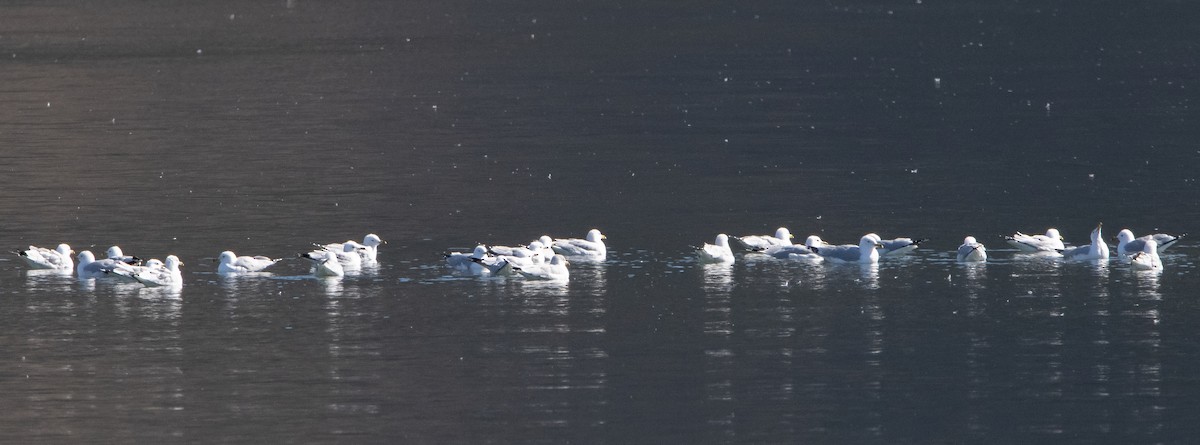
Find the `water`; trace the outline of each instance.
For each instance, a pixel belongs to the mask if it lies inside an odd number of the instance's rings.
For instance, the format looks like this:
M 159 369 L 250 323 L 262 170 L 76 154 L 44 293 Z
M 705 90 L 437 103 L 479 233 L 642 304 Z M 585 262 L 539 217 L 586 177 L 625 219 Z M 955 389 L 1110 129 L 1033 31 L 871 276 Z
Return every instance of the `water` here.
M 1105 266 L 1020 259 L 997 236 L 1056 227 L 1075 245 L 1101 220 L 1110 239 L 1118 230 L 1194 232 L 1198 135 L 1192 113 L 1197 50 L 1195 9 L 1174 2 L 1116 5 L 968 2 L 642 3 L 318 2 L 300 0 L 259 3 L 43 2 L 0 6 L 0 177 L 4 238 L 10 246 L 68 244 L 99 252 L 114 244 L 142 257 L 183 257 L 186 286 L 175 292 L 26 271 L 14 255 L 0 262 L 1 441 L 24 443 L 90 442 L 611 443 L 716 442 L 896 443 L 989 442 L 1175 443 L 1191 441 L 1196 420 L 1196 250 L 1189 241 L 1165 253 L 1162 275 L 1138 273 L 1115 261 Z M 847 243 L 868 232 L 933 238 L 913 256 L 872 267 L 791 264 L 741 256 L 733 267 L 699 266 L 688 249 L 717 234 L 771 233 L 778 226 Z M 542 235 L 581 236 L 592 226 L 605 230 L 612 252 L 603 265 L 574 264 L 567 286 L 454 276 L 440 264 L 441 253 L 485 243 L 521 244 Z M 377 268 L 337 281 L 313 280 L 298 259 L 282 263 L 267 277 L 222 279 L 211 260 L 222 250 L 290 257 L 316 243 L 360 238 L 370 231 L 386 239 Z M 991 263 L 956 265 L 951 251 L 970 233 L 989 246 Z

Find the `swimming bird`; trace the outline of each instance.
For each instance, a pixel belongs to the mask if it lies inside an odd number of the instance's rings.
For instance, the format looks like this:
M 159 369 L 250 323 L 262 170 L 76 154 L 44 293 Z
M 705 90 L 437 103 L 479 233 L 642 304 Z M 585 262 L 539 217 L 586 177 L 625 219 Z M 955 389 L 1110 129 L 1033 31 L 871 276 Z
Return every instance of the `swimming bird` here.
M 596 229 L 591 229 L 587 234 L 585 239 L 559 239 L 553 240 L 551 247 L 555 253 L 563 255 L 569 259 L 574 259 L 590 261 L 603 261 L 606 257 L 607 248 L 603 240 L 607 237 Z
M 761 252 L 777 259 L 790 260 L 795 260 L 813 262 L 823 262 L 823 257 L 815 252 L 812 248 L 827 247 L 833 246 L 823 241 L 819 236 L 811 235 L 806 238 L 804 245 L 793 244 L 773 246 Z
M 554 255 L 554 251 L 549 246 L 548 242 L 552 242 L 548 236 L 544 235 L 537 240 L 533 241 L 526 246 L 488 246 L 488 253 L 493 255 L 516 258 L 520 258 L 521 260 L 516 261 L 516 265 L 526 264 L 530 261 L 544 262 Z
M 369 264 L 377 262 L 378 247 L 383 244 L 387 244 L 377 234 L 367 234 L 361 243 L 352 240 L 348 240 L 344 242 L 323 244 L 318 246 L 331 251 L 339 252 L 344 251 L 345 244 L 349 243 L 353 245 L 357 254 L 361 259 L 360 264 L 364 263 Z
M 312 273 L 317 277 L 340 277 L 344 276 L 344 270 L 341 264 L 338 260 L 336 253 L 328 250 L 321 249 L 301 254 L 298 256 L 312 261 Z
M 502 258 L 489 254 L 487 245 L 477 245 L 471 254 L 457 252 L 453 252 L 445 255 L 445 259 L 448 266 L 461 273 L 478 276 L 489 276 L 495 274 L 510 274 L 512 270 L 512 264 Z
M 345 270 L 356 270 L 360 269 L 364 260 L 360 253 L 366 247 L 354 241 L 347 241 L 339 245 L 335 244 L 317 246 L 322 250 L 334 254 L 341 266 Z
M 984 262 L 987 258 L 985 245 L 977 242 L 975 237 L 971 236 L 967 236 L 957 250 L 957 261 L 962 262 Z
M 713 244 L 705 243 L 700 247 L 696 248 L 698 259 L 703 263 L 714 263 L 733 264 L 735 260 L 733 253 L 729 244 L 729 237 L 723 233 L 717 235 Z
M 762 252 L 771 247 L 786 245 L 792 245 L 793 236 L 788 229 L 784 227 L 780 227 L 776 231 L 774 236 L 760 235 L 735 236 L 730 237 L 739 248 L 747 251 L 758 252 Z
M 1027 253 L 1046 252 L 1052 252 L 1066 249 L 1062 239 L 1063 239 L 1058 230 L 1054 228 L 1049 228 L 1044 235 L 1027 235 L 1017 231 L 1014 235 L 1004 237 L 1009 244 L 1023 252 Z
M 526 279 L 544 280 L 568 281 L 569 277 L 568 262 L 564 256 L 555 254 L 547 263 L 539 264 L 528 268 L 522 267 L 513 269 Z
M 87 250 L 78 253 L 77 258 L 78 263 L 76 267 L 76 272 L 79 279 L 102 278 L 109 277 L 112 272 L 117 269 L 127 269 L 132 266 L 124 262 L 109 258 L 97 260 L 91 251 Z
M 1102 238 L 1102 222 L 1091 233 L 1091 244 L 1058 251 L 1068 260 L 1107 260 L 1109 255 L 1109 250 Z
M 1135 252 L 1129 256 L 1131 268 L 1139 270 L 1163 270 L 1163 265 L 1158 253 L 1158 243 L 1153 239 L 1149 239 L 1144 242 L 1143 250 L 1139 252 Z
M 1117 251 L 1118 257 L 1122 258 L 1135 253 L 1144 251 L 1146 241 L 1153 240 L 1157 243 L 1157 251 L 1164 251 L 1178 243 L 1178 241 L 1187 234 L 1182 234 L 1178 236 L 1158 233 L 1135 238 L 1131 230 L 1127 229 L 1122 229 L 1117 235 L 1118 240 Z
M 120 247 L 114 245 L 109 248 L 106 255 L 108 259 L 116 260 L 127 264 L 134 265 L 141 264 L 142 260 L 135 256 L 125 255 Z
M 74 268 L 74 262 L 71 256 L 74 252 L 68 244 L 59 244 L 55 250 L 29 245 L 27 250 L 21 250 L 14 252 L 33 269 L 43 269 L 64 270 L 68 271 Z
M 530 268 L 546 263 L 555 255 L 552 250 L 544 246 L 541 241 L 532 241 L 528 247 L 511 247 L 500 251 L 506 251 L 511 253 L 511 255 L 500 255 L 495 253 L 496 249 L 490 245 L 488 248 L 488 253 L 495 257 L 496 260 L 502 260 L 508 263 L 514 268 Z M 486 267 L 490 265 L 495 265 L 500 262 L 486 259 L 480 263 Z M 511 274 L 511 270 L 503 269 L 502 265 L 495 267 L 496 271 L 505 274 Z
M 270 266 L 275 264 L 282 259 L 274 259 L 264 256 L 237 256 L 233 251 L 225 251 L 220 254 L 218 259 L 219 263 L 217 273 L 223 275 L 234 275 L 238 274 L 259 272 Z
M 915 240 L 911 238 L 904 237 L 887 240 L 879 239 L 875 240 L 881 244 L 881 257 L 894 257 L 906 255 L 919 247 L 920 243 L 927 241 L 928 239 L 923 238 Z
M 165 262 L 154 260 L 148 261 L 146 266 L 131 270 L 129 269 L 117 269 L 113 273 L 125 275 L 148 287 L 175 287 L 182 286 L 183 282 L 180 268 L 183 264 L 176 255 L 167 255 Z
M 879 255 L 878 249 L 883 246 L 878 242 L 879 236 L 872 233 L 863 236 L 858 245 L 841 245 L 821 247 L 810 247 L 810 249 L 817 253 L 822 257 L 835 262 L 844 263 L 878 263 Z

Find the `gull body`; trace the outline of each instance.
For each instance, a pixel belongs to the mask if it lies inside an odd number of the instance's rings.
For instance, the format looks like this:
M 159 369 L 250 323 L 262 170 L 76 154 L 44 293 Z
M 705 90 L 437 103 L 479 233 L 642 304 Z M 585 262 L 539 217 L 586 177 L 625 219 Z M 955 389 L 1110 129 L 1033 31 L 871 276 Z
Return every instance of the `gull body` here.
M 563 255 L 569 259 L 576 259 L 588 261 L 603 261 L 606 257 L 607 249 L 603 240 L 607 238 L 597 229 L 591 229 L 587 234 L 585 239 L 577 239 L 577 238 L 553 240 L 551 247 L 556 254 Z
M 1129 256 L 1131 268 L 1138 270 L 1153 270 L 1160 271 L 1164 268 L 1159 255 L 1157 242 L 1152 239 L 1144 241 L 1143 251 L 1136 252 Z
M 74 268 L 74 262 L 71 255 L 75 252 L 66 243 L 58 245 L 54 250 L 33 246 L 28 246 L 28 249 L 22 250 L 16 252 L 27 265 L 32 269 L 71 270 Z
M 219 256 L 218 274 L 225 275 L 231 275 L 260 272 L 270 266 L 275 264 L 281 260 L 262 256 L 237 256 L 233 251 L 224 251 Z
M 971 236 L 967 236 L 957 250 L 957 261 L 962 262 L 984 262 L 987 258 L 985 246 L 977 241 L 975 237 Z
M 1133 232 L 1128 229 L 1123 229 L 1118 233 L 1118 237 L 1117 253 L 1118 257 L 1123 258 L 1136 253 L 1144 251 L 1146 243 L 1151 240 L 1155 241 L 1157 245 L 1157 251 L 1164 251 L 1177 244 L 1180 239 L 1186 235 L 1153 234 L 1135 238 Z
M 1107 260 L 1109 256 L 1109 250 L 1102 238 L 1102 224 L 1099 224 L 1091 233 L 1091 244 L 1085 245 L 1063 250 L 1060 252 L 1065 259 L 1072 260 L 1081 260 L 1085 261 L 1092 260 Z
M 723 233 L 716 236 L 713 244 L 705 243 L 700 247 L 696 249 L 698 259 L 703 263 L 710 263 L 733 264 L 735 259 L 729 243 L 729 237 Z
M 1005 236 L 1006 241 L 1012 246 L 1025 253 L 1050 252 L 1060 251 L 1065 249 L 1061 235 L 1058 230 L 1054 228 L 1049 228 L 1045 235 L 1028 235 L 1018 232 L 1010 236 Z
M 872 233 L 863 236 L 858 245 L 841 245 L 810 248 L 827 260 L 840 263 L 862 263 L 866 264 L 877 263 L 879 258 L 879 254 L 878 249 L 882 247 L 879 241 L 879 236 Z
M 788 229 L 784 227 L 780 227 L 776 231 L 774 236 L 760 235 L 735 236 L 730 237 L 741 249 L 754 252 L 763 252 L 772 247 L 779 246 L 792 245 L 793 236 Z

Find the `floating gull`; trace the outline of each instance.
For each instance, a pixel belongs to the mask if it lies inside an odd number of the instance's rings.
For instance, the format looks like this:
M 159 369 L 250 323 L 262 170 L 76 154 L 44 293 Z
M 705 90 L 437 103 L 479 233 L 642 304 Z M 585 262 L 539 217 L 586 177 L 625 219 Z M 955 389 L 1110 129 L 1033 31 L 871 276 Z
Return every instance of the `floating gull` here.
M 715 244 L 704 243 L 703 246 L 696 248 L 698 259 L 703 263 L 714 263 L 733 264 L 735 260 L 729 244 L 729 237 L 724 233 L 716 235 Z
M 333 253 L 344 270 L 356 270 L 360 269 L 364 260 L 359 252 L 366 248 L 359 243 L 352 241 L 348 241 L 339 245 L 335 244 L 319 246 L 323 251 Z
M 568 262 L 564 256 L 560 255 L 554 255 L 548 263 L 538 264 L 529 268 L 513 268 L 525 278 L 529 279 L 544 280 L 567 281 L 569 280 Z
M 905 255 L 918 248 L 920 243 L 927 241 L 927 239 L 915 239 L 903 237 L 894 239 L 886 240 L 876 239 L 881 245 L 880 257 L 895 257 Z
M 1060 252 L 1066 259 L 1073 260 L 1107 260 L 1109 255 L 1109 250 L 1102 238 L 1102 222 L 1091 232 L 1091 244 L 1063 250 Z
M 512 271 L 512 265 L 507 261 L 487 253 L 489 249 L 483 245 L 478 245 L 470 254 L 454 252 L 445 255 L 447 265 L 461 273 L 478 276 L 488 276 L 494 274 L 510 274 Z
M 338 260 L 336 253 L 328 250 L 317 250 L 298 255 L 309 260 L 313 263 L 312 273 L 318 277 L 339 277 L 344 276 L 344 270 L 341 264 Z
M 74 263 L 71 256 L 74 252 L 66 243 L 58 245 L 56 249 L 53 250 L 30 245 L 26 250 L 15 251 L 32 269 L 41 269 L 64 270 L 68 271 L 74 268 Z
M 960 262 L 984 262 L 987 258 L 985 246 L 977 241 L 975 237 L 971 236 L 966 236 L 963 243 L 957 250 L 957 260 Z
M 811 248 L 822 257 L 835 262 L 848 263 L 874 263 L 878 262 L 879 256 L 878 248 L 883 247 L 878 242 L 878 235 L 872 234 L 868 234 L 861 237 L 859 245 L 842 245 Z
M 1135 238 L 1131 230 L 1127 229 L 1122 229 L 1117 236 L 1118 240 L 1117 253 L 1120 258 L 1139 252 L 1143 252 L 1147 241 L 1154 240 L 1157 244 L 1157 251 L 1165 251 L 1176 244 L 1186 234 L 1182 234 L 1177 236 L 1165 234 L 1159 234 L 1147 235 Z
M 127 276 L 148 287 L 177 287 L 182 286 L 182 276 L 179 268 L 183 264 L 176 255 L 169 255 L 164 262 L 153 260 L 148 261 L 146 266 L 137 267 L 133 269 L 127 269 L 123 268 L 114 270 L 113 273 Z
M 1062 237 L 1057 229 L 1049 228 L 1045 235 L 1028 235 L 1018 232 L 1011 236 L 1005 236 L 1006 241 L 1014 247 L 1025 253 L 1048 252 L 1052 252 L 1064 250 L 1065 246 L 1062 241 Z
M 219 256 L 218 274 L 226 275 L 230 275 L 259 272 L 281 260 L 262 256 L 237 256 L 233 251 L 224 251 Z
M 510 258 L 518 258 L 514 265 L 519 266 L 524 264 L 527 265 L 531 262 L 547 262 L 555 253 L 549 246 L 552 242 L 549 236 L 543 236 L 524 247 L 520 246 L 515 247 L 505 246 L 488 246 L 488 254 Z
M 736 236 L 730 237 L 739 248 L 749 251 L 758 252 L 762 252 L 773 246 L 792 245 L 792 240 L 793 236 L 787 228 L 781 227 L 776 230 L 775 236 L 758 235 Z
M 124 255 L 124 254 L 121 248 L 117 246 L 111 246 L 107 251 L 107 259 L 117 260 L 131 265 L 141 264 L 142 260 L 135 256 Z
M 350 244 L 354 246 L 356 252 L 361 259 L 360 264 L 364 263 L 369 264 L 376 262 L 378 253 L 378 246 L 387 243 L 375 234 L 367 234 L 361 243 L 350 240 L 343 242 L 318 245 L 326 250 L 338 252 L 344 251 L 345 244 Z M 344 260 L 342 264 L 346 264 Z
M 826 242 L 817 235 L 811 235 L 806 238 L 804 245 L 808 247 L 829 247 L 834 245 Z
M 560 239 L 554 240 L 551 246 L 555 253 L 563 255 L 570 259 L 572 258 L 581 260 L 602 261 L 606 258 L 606 246 L 603 240 L 607 238 L 598 229 L 591 229 L 587 234 L 585 239 Z
M 816 248 L 829 247 L 833 246 L 825 242 L 815 235 L 810 235 L 806 240 L 804 245 L 786 245 L 774 246 L 767 249 L 762 253 L 778 259 L 807 261 L 812 262 L 820 262 L 824 260 L 821 255 L 817 253 Z
M 1144 240 L 1142 251 L 1133 253 L 1129 256 L 1131 268 L 1139 270 L 1155 270 L 1160 271 L 1163 269 L 1163 265 L 1158 254 L 1158 244 L 1154 239 Z
M 91 251 L 86 250 L 79 253 L 77 256 L 78 263 L 76 267 L 76 271 L 79 279 L 101 278 L 108 277 L 114 270 L 118 269 L 129 270 L 132 266 L 124 262 L 112 259 L 105 259 L 97 260 Z

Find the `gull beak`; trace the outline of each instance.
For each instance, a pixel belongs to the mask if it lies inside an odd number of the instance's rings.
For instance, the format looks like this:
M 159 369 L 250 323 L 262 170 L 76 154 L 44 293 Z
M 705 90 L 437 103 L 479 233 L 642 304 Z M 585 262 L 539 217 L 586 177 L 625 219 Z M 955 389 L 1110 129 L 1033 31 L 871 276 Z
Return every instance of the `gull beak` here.
M 883 248 L 884 246 L 880 243 L 875 243 L 874 248 L 879 249 Z

